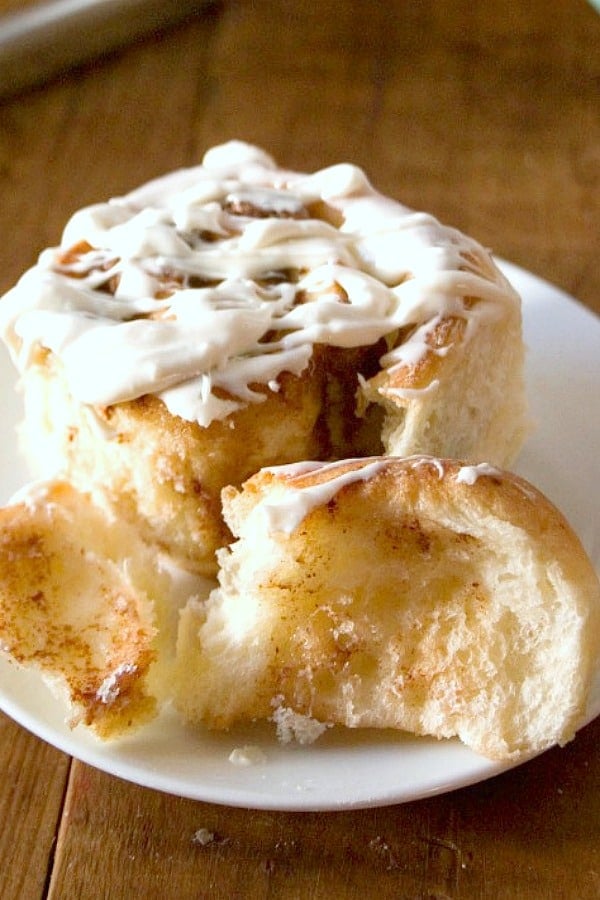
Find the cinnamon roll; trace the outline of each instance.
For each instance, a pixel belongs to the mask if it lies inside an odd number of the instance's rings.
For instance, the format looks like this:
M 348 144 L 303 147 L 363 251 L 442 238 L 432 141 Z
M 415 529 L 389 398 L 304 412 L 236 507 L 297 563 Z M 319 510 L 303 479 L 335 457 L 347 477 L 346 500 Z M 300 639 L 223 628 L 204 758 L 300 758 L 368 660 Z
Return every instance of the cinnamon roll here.
M 216 573 L 215 551 L 231 538 L 221 514 L 220 491 L 227 485 L 239 485 L 260 468 L 303 460 L 422 453 L 507 465 L 519 451 L 525 428 L 520 300 L 482 246 L 424 213 L 415 212 L 378 193 L 358 167 L 342 163 L 307 175 L 282 169 L 262 150 L 238 141 L 210 149 L 199 166 L 174 172 L 124 196 L 77 212 L 66 226 L 60 246 L 44 251 L 36 264 L 0 302 L 0 328 L 20 373 L 26 409 L 21 438 L 35 474 L 46 477 L 60 472 L 79 488 L 98 492 L 147 539 L 199 573 Z

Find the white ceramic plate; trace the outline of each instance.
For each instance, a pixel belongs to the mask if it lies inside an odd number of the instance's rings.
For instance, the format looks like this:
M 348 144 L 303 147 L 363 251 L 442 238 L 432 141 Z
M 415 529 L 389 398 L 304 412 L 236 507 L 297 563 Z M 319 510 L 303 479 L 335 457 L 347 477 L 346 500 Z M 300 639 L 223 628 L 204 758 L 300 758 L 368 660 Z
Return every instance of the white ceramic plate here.
M 133 736 L 106 746 L 79 728 L 71 731 L 65 723 L 66 709 L 51 696 L 38 677 L 2 662 L 0 666 L 0 708 L 23 726 L 65 752 L 100 769 L 139 784 L 189 798 L 252 808 L 291 810 L 328 810 L 389 804 L 422 798 L 484 780 L 508 768 L 475 755 L 459 742 L 421 739 L 402 734 L 332 729 L 310 747 L 278 745 L 271 726 L 254 726 L 222 736 L 184 728 L 170 710 Z M 565 512 L 600 571 L 600 506 L 597 487 L 600 482 L 600 320 L 563 293 L 525 271 L 504 263 L 503 267 L 523 297 L 525 338 L 529 348 L 527 375 L 531 409 L 537 427 L 514 468 L 541 489 Z M 0 358 L 0 379 L 5 429 L 0 449 L 0 502 L 4 502 L 27 478 L 18 461 L 12 425 L 20 416 L 19 398 L 13 394 L 14 373 L 4 353 Z M 248 745 L 261 748 L 264 760 L 243 767 L 229 762 L 231 750 Z M 588 721 L 600 713 L 600 682 L 591 697 Z

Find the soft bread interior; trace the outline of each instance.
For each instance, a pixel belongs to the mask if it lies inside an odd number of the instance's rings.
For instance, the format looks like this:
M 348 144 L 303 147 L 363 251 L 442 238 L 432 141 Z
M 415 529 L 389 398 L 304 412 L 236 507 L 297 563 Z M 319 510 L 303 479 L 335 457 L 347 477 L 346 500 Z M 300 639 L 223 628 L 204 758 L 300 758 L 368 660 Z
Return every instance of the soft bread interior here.
M 537 751 L 571 738 L 583 714 L 592 670 L 600 647 L 600 590 L 595 572 L 565 520 L 538 492 L 517 478 L 499 473 L 461 480 L 459 464 L 390 460 L 372 478 L 351 480 L 322 503 L 311 503 L 309 493 L 348 468 L 334 466 L 303 475 L 259 473 L 239 492 L 225 491 L 226 519 L 239 540 L 220 554 L 220 585 L 206 605 L 190 604 L 181 618 L 177 704 L 186 718 L 221 729 L 241 720 L 271 717 L 281 708 L 325 722 L 355 727 L 398 728 L 442 738 L 457 735 L 476 751 L 499 760 Z M 269 523 L 291 521 L 282 514 L 300 503 L 306 514 L 290 531 L 269 529 Z M 368 462 L 346 463 L 360 471 Z
M 72 724 L 82 722 L 104 738 L 113 737 L 148 720 L 155 714 L 159 700 L 168 694 L 176 613 L 173 609 L 174 577 L 161 569 L 154 552 L 148 549 L 129 526 L 115 520 L 86 494 L 80 493 L 64 482 L 55 482 L 37 486 L 22 500 L 0 510 L 0 642 L 3 653 L 14 662 L 39 670 L 51 686 L 65 696 L 72 713 Z
M 376 404 L 386 412 L 382 427 L 382 439 L 385 452 L 391 456 L 407 456 L 421 453 L 458 459 L 485 460 L 505 468 L 510 466 L 520 450 L 528 429 L 523 378 L 524 350 L 521 333 L 521 319 L 518 298 L 492 307 L 472 299 L 469 320 L 459 317 L 442 318 L 424 339 L 427 351 L 415 366 L 397 365 L 383 370 L 371 379 L 361 381 L 359 396 L 361 404 Z
M 238 484 L 266 463 L 278 463 L 297 458 L 297 454 L 313 457 L 318 450 L 314 431 L 319 413 L 320 380 L 286 378 L 280 393 L 271 392 L 264 403 L 248 405 L 239 411 L 234 421 L 216 421 L 206 428 L 170 415 L 160 400 L 152 395 L 110 407 L 91 407 L 77 402 L 69 392 L 59 362 L 51 354 L 32 367 L 21 377 L 26 411 L 20 430 L 20 443 L 34 476 L 49 479 L 61 473 L 83 491 L 93 488 L 109 504 L 117 516 L 132 523 L 146 541 L 153 542 L 190 570 L 209 577 L 216 573 L 215 551 L 232 539 L 221 515 L 220 491 L 226 484 Z

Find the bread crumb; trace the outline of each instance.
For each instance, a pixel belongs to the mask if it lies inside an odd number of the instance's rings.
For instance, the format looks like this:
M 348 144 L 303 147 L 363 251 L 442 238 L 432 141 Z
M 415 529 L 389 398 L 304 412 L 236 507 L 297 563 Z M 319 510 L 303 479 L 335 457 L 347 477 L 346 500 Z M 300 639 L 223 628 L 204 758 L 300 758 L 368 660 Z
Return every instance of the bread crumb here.
M 212 832 L 205 828 L 200 828 L 193 834 L 192 839 L 192 843 L 201 845 L 202 846 L 206 846 L 210 844 L 215 840 L 215 836 L 214 832 Z
M 136 666 L 129 663 L 123 663 L 104 679 L 96 693 L 97 699 L 106 705 L 110 705 L 116 701 L 121 689 L 121 680 L 124 675 L 131 674 L 136 671 Z
M 257 746 L 247 745 L 233 749 L 228 758 L 233 765 L 240 767 L 244 767 L 254 765 L 260 763 L 265 762 L 267 758 L 265 753 Z
M 277 705 L 271 719 L 275 723 L 277 736 L 280 743 L 287 744 L 295 741 L 302 745 L 313 744 L 331 725 L 317 720 L 309 716 L 298 713 L 288 707 Z M 278 703 L 278 698 L 274 698 L 274 705 Z

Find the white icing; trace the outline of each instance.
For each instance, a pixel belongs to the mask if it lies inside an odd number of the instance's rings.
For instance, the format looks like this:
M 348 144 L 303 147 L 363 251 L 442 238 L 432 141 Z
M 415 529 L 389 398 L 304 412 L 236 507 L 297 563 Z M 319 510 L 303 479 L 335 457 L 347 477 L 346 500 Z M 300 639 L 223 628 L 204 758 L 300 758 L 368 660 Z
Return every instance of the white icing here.
M 445 476 L 445 470 L 443 461 L 435 457 L 424 455 L 419 455 L 412 457 L 407 457 L 406 461 L 410 464 L 411 468 L 418 468 L 422 466 L 428 466 L 433 467 L 436 471 L 440 481 Z
M 326 463 L 319 461 L 304 460 L 270 467 L 265 467 L 264 471 L 277 475 L 289 476 L 293 477 L 310 473 L 326 466 L 334 467 L 342 464 L 342 462 Z
M 254 530 L 254 516 L 261 517 L 270 535 L 293 533 L 313 509 L 326 505 L 344 486 L 361 481 L 367 481 L 390 465 L 390 458 L 372 457 L 360 460 L 340 461 L 328 463 L 307 461 L 274 467 L 263 470 L 283 479 L 266 498 L 259 501 L 248 519 L 250 531 Z M 501 471 L 484 462 L 479 464 L 461 466 L 455 476 L 455 482 L 472 486 L 482 475 L 499 477 Z M 424 466 L 432 467 L 440 480 L 445 477 L 446 471 L 443 460 L 429 455 L 419 455 L 404 458 L 403 463 L 414 469 Z M 299 477 L 317 471 L 327 472 L 331 477 L 319 483 L 299 486 L 286 483 L 285 479 Z M 348 463 L 360 462 L 360 466 L 344 471 Z M 336 475 L 338 468 L 343 470 Z
M 414 365 L 427 350 L 427 336 L 441 315 L 454 314 L 473 320 L 515 297 L 503 278 L 484 261 L 479 272 L 472 261 L 484 255 L 479 245 L 426 214 L 414 212 L 377 193 L 359 168 L 344 163 L 307 175 L 283 170 L 261 149 L 236 141 L 208 150 L 201 165 L 159 178 L 125 196 L 77 212 L 66 226 L 60 247 L 47 250 L 0 303 L 0 330 L 21 372 L 33 363 L 41 346 L 60 358 L 71 393 L 85 404 L 108 405 L 151 393 L 158 394 L 172 413 L 203 425 L 225 418 L 244 404 L 265 399 L 252 385 L 276 391 L 283 371 L 299 375 L 309 363 L 315 342 L 350 348 L 374 343 L 408 325 L 415 328 L 409 339 L 382 358 L 382 366 Z M 326 221 L 308 208 L 317 201 L 334 211 Z M 462 299 L 467 296 L 489 301 L 466 309 Z
M 250 518 L 256 515 L 264 518 L 268 534 L 284 533 L 289 535 L 296 529 L 313 509 L 326 504 L 345 486 L 359 481 L 367 481 L 389 464 L 389 459 L 373 458 L 360 461 L 365 464 L 341 473 L 323 482 L 299 488 L 287 484 L 279 495 L 260 502 L 253 511 Z M 269 471 L 291 476 L 300 475 L 319 469 L 328 472 L 332 472 L 348 463 L 343 461 L 326 464 L 311 462 L 271 468 Z
M 469 485 L 475 484 L 479 477 L 483 475 L 498 477 L 501 473 L 498 469 L 484 462 L 479 464 L 462 466 L 457 473 L 455 479 L 457 483 L 461 483 Z

